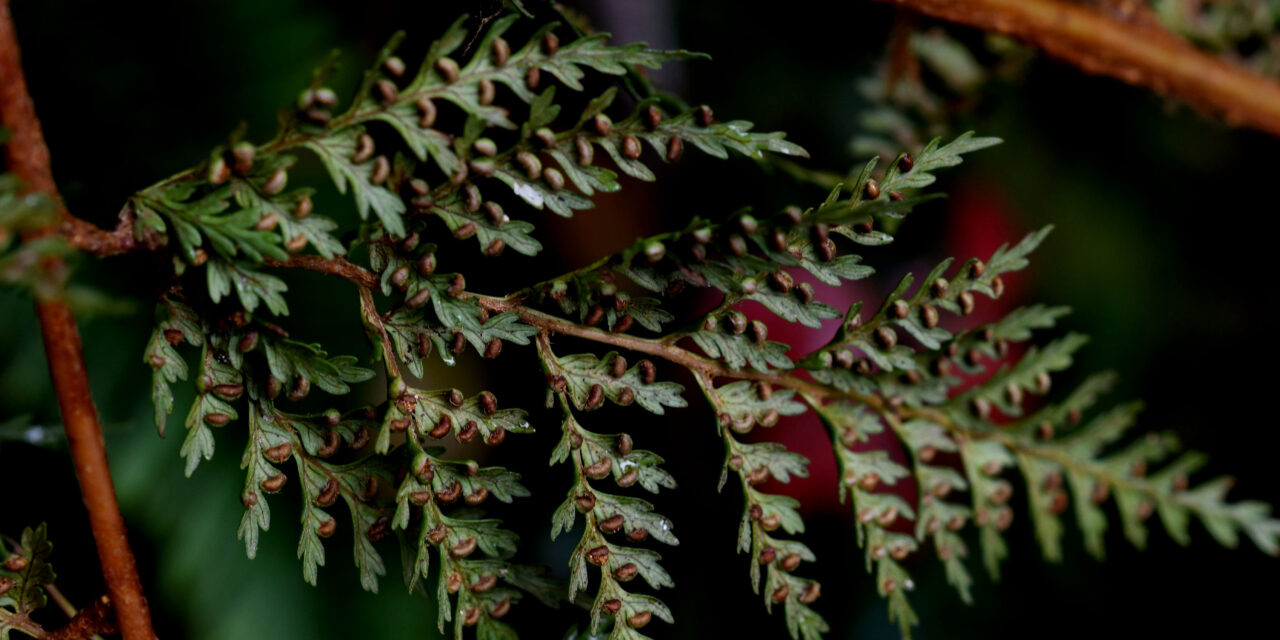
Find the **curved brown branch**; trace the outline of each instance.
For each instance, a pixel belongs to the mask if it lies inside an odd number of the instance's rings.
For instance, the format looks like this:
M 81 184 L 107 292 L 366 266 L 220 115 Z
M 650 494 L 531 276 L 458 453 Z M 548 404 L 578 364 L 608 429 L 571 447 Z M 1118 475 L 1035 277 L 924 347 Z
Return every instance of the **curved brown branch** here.
M 8 0 L 0 0 L 0 107 L 3 111 L 3 124 L 9 129 L 10 141 L 6 146 L 6 156 L 10 171 L 22 178 L 27 191 L 44 193 L 54 198 L 62 223 L 56 228 L 44 229 L 43 236 L 60 230 L 76 248 L 97 255 L 116 255 L 135 249 L 131 215 L 122 214 L 120 224 L 112 231 L 103 230 L 88 222 L 71 216 L 61 201 L 50 171 L 49 153 L 22 72 L 19 50 L 9 11 Z
M 817 399 L 838 395 L 847 395 L 876 408 L 884 404 L 879 397 L 851 393 L 844 394 L 812 381 L 800 378 L 785 371 L 760 372 L 748 369 L 733 369 L 721 362 L 704 357 L 670 342 L 637 337 L 622 333 L 615 333 L 577 324 L 524 306 L 512 300 L 481 296 L 476 296 L 481 306 L 492 312 L 516 312 L 525 323 L 551 333 L 579 338 L 660 358 L 713 378 L 728 378 L 766 382 L 778 387 L 793 389 Z
M 149 640 L 155 637 L 134 558 L 127 541 L 125 524 L 115 495 L 98 418 L 91 394 L 78 331 L 70 307 L 61 299 L 40 299 L 36 305 L 53 383 L 65 424 L 69 444 L 111 600 L 116 603 L 119 626 L 126 639 Z M 0 0 L 0 122 L 11 131 L 12 138 L 5 148 L 8 170 L 22 180 L 28 192 L 44 192 L 57 199 L 57 192 L 50 169 L 48 151 L 22 72 L 19 49 L 9 10 L 8 0 Z M 53 273 L 64 269 L 59 259 L 51 258 L 42 266 Z M 45 235 L 56 232 L 50 227 L 35 234 Z
M 351 262 L 340 256 L 330 260 L 317 255 L 292 255 L 285 261 L 267 259 L 266 264 L 274 267 L 295 268 L 338 276 L 351 281 L 363 288 L 372 289 L 379 288 L 381 284 L 379 276 Z
M 648 339 L 621 333 L 616 333 L 577 324 L 525 306 L 515 299 L 494 297 L 471 293 L 461 294 L 475 298 L 482 308 L 494 313 L 515 312 L 527 324 L 554 334 L 579 338 L 660 358 L 712 377 L 742 379 L 766 382 L 779 387 L 793 389 L 819 400 L 833 395 L 850 397 L 875 408 L 880 408 L 884 403 L 880 397 L 860 395 L 855 392 L 842 393 L 814 382 L 780 371 L 763 372 L 733 369 L 722 363 L 702 356 L 667 341 Z M 362 294 L 380 285 L 378 275 L 339 257 L 330 261 L 318 256 L 293 256 L 286 261 L 267 260 L 272 266 L 304 269 L 341 277 L 351 281 L 361 288 Z
M 1064 61 L 1091 73 L 1106 75 L 1180 99 L 1196 107 L 1221 115 L 1229 123 L 1254 128 L 1280 137 L 1280 83 L 1209 55 L 1147 20 L 1124 20 L 1113 14 L 1059 0 L 881 0 L 934 17 L 1012 36 L 1027 42 Z
M 132 213 L 127 210 L 121 213 L 116 227 L 111 230 L 104 230 L 87 221 L 72 216 L 60 202 L 59 210 L 62 221 L 58 229 L 71 245 L 83 252 L 100 257 L 106 257 L 120 255 L 141 247 L 153 250 L 157 248 L 151 244 L 140 243 L 135 239 Z
M 369 330 L 375 334 L 381 347 L 383 358 L 389 373 L 393 376 L 399 376 L 399 368 L 393 347 L 387 333 L 382 319 L 379 315 L 372 296 L 372 288 L 367 286 L 358 286 L 361 307 L 362 317 Z

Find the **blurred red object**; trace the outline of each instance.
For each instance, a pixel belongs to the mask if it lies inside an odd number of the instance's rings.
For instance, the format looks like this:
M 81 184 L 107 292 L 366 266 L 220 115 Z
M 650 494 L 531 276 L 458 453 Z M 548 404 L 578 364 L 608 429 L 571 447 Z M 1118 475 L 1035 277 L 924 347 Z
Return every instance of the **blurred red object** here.
M 985 259 L 1002 244 L 1016 242 L 1026 232 L 996 185 L 983 184 L 960 189 L 950 198 L 944 238 L 934 259 L 905 265 L 902 274 L 908 271 L 920 275 L 927 273 L 945 256 L 955 256 L 957 265 L 970 257 Z M 817 415 L 810 411 L 800 416 L 785 419 L 772 429 L 755 431 L 750 437 L 755 440 L 775 440 L 810 460 L 810 476 L 784 485 L 771 480 L 762 490 L 790 495 L 801 501 L 803 513 L 823 512 L 850 513 L 850 506 L 838 504 L 837 468 L 830 437 Z M 872 313 L 899 280 L 883 271 L 870 279 L 849 283 L 839 289 L 822 285 L 802 270 L 792 270 L 795 280 L 813 283 L 821 300 L 843 312 L 856 300 L 864 301 L 864 317 Z M 791 356 L 795 361 L 826 344 L 834 334 L 841 319 L 825 320 L 821 332 L 783 321 L 755 303 L 739 305 L 749 319 L 765 321 L 772 339 L 792 345 Z M 951 317 L 944 320 L 944 326 L 954 332 L 997 320 L 1020 304 L 1026 296 L 1020 273 L 1005 277 L 1005 294 L 996 301 L 979 295 L 977 308 L 973 314 L 964 318 Z M 859 448 L 887 450 L 898 463 L 906 463 L 906 452 L 894 436 L 886 432 L 873 437 Z M 917 489 L 908 477 L 891 489 L 913 503 Z M 969 378 L 952 392 L 957 393 L 985 379 L 986 375 Z M 1015 359 L 1021 354 L 1015 349 L 1008 358 Z M 986 369 L 993 372 L 1000 364 L 993 363 Z

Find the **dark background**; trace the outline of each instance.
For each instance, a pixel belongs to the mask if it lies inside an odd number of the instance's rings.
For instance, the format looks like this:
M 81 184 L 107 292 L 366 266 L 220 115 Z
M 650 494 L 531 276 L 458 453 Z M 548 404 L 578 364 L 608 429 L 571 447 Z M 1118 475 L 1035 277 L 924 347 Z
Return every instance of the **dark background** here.
M 857 291 L 875 299 L 906 270 L 921 271 L 950 252 L 984 255 L 998 242 L 1052 222 L 1057 227 L 1027 273 L 1013 278 L 1010 296 L 1073 306 L 1065 326 L 1093 335 L 1070 377 L 1110 367 L 1123 376 L 1111 400 L 1145 399 L 1144 429 L 1176 431 L 1187 445 L 1214 454 L 1202 478 L 1229 472 L 1240 480 L 1233 495 L 1280 503 L 1272 468 L 1277 436 L 1272 401 L 1278 352 L 1273 335 L 1272 185 L 1280 143 L 1259 133 L 1233 130 L 1140 90 L 1038 58 L 1016 82 L 995 82 L 958 127 L 1007 140 L 944 177 L 952 199 L 928 205 L 907 221 L 893 247 L 862 252 L 882 275 Z M 28 76 L 63 194 L 74 214 L 107 225 L 131 192 L 202 160 L 242 120 L 255 141 L 271 136 L 277 107 L 289 103 L 332 47 L 343 50 L 339 95 L 352 91 L 359 70 L 395 29 L 407 29 L 412 47 L 423 48 L 462 11 L 485 11 L 489 4 L 251 0 L 108 3 L 15 0 L 13 7 Z M 274 525 L 251 562 L 238 539 L 241 435 L 234 426 L 218 433 L 218 455 L 186 480 L 178 453 L 189 391 L 180 395 L 167 439 L 157 438 L 151 425 L 150 370 L 142 361 L 158 264 L 130 257 L 79 263 L 78 280 L 137 303 L 132 314 L 91 317 L 82 322 L 88 363 L 119 491 L 160 633 L 165 638 L 432 637 L 435 604 L 405 595 L 393 545 L 384 550 L 389 569 L 378 596 L 361 592 L 350 558 L 349 532 L 332 539 L 318 589 L 303 583 L 295 556 L 297 513 L 288 493 L 272 501 Z M 1194 547 L 1180 550 L 1154 523 L 1148 551 L 1133 551 L 1112 521 L 1105 564 L 1088 557 L 1069 522 L 1064 563 L 1042 562 L 1024 508 L 1018 510 L 1001 585 L 984 577 L 974 541 L 975 606 L 966 608 L 950 589 L 930 552 L 907 561 L 918 585 L 911 599 L 923 621 L 917 637 L 1042 637 L 1221 634 L 1271 627 L 1278 565 L 1245 542 L 1238 551 L 1223 550 L 1193 524 Z M 854 87 L 882 53 L 893 11 L 865 2 L 744 8 L 739 2 L 586 3 L 595 24 L 619 37 L 709 52 L 715 61 L 680 64 L 658 76 L 660 85 L 715 108 L 718 118 L 752 120 L 760 130 L 782 130 L 814 155 L 808 166 L 843 173 L 855 160 L 848 151 L 862 103 Z M 648 627 L 655 637 L 784 637 L 782 615 L 768 617 L 747 583 L 746 558 L 733 553 L 741 496 L 713 491 L 721 453 L 707 409 L 691 408 L 659 420 L 636 411 L 592 414 L 588 427 L 608 431 L 621 419 L 640 445 L 665 455 L 682 489 L 655 497 L 656 509 L 674 520 L 682 545 L 661 551 L 679 589 L 663 594 L 679 624 Z M 722 163 L 690 155 L 679 171 L 663 170 L 655 186 L 626 181 L 623 191 L 569 222 L 534 218 L 546 250 L 540 262 L 514 255 L 468 267 L 471 287 L 492 294 L 577 265 L 697 214 L 715 218 L 751 203 L 768 212 L 788 203 L 817 204 L 825 194 L 737 159 Z M 427 378 L 438 386 L 497 390 L 504 406 L 528 406 L 541 433 L 488 459 L 522 471 L 535 496 L 496 510 L 523 535 L 525 560 L 562 569 L 574 536 L 547 541 L 546 522 L 570 480 L 567 468 L 545 466 L 558 424 L 540 405 L 542 386 L 531 351 L 511 348 L 491 367 L 469 358 L 456 370 L 435 369 Z M 4 442 L 0 444 L 0 532 L 15 536 L 26 525 L 49 521 L 60 585 L 76 603 L 102 592 L 93 547 L 65 449 Z M 802 571 L 824 582 L 819 608 L 832 626 L 830 637 L 896 638 L 854 542 L 850 513 L 832 501 L 831 461 L 813 456 L 815 476 L 792 489 L 808 503 L 806 540 L 822 561 Z M 0 296 L 0 421 L 27 414 L 41 434 L 57 434 L 59 422 L 29 301 L 10 291 Z M 290 273 L 290 329 L 339 352 L 367 354 L 349 286 Z M 559 637 L 583 615 L 548 611 L 528 600 L 508 618 L 527 637 Z M 774 430 L 807 454 L 826 449 L 816 423 L 800 420 Z M 293 183 L 323 183 L 319 168 L 304 163 Z M 473 258 L 468 244 L 453 267 Z

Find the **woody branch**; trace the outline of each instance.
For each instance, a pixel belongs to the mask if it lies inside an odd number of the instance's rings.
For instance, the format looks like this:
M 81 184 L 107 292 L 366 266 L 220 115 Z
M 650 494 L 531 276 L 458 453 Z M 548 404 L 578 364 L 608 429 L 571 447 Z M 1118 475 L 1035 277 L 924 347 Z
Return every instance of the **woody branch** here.
M 116 499 L 97 412 L 93 402 L 80 339 L 73 315 L 65 300 L 56 297 L 37 300 L 36 307 L 53 384 L 57 396 L 107 588 L 124 639 L 148 640 L 155 637 L 132 551 L 128 545 L 125 524 Z M 27 192 L 42 192 L 61 202 L 50 169 L 49 154 L 22 71 L 19 49 L 7 0 L 0 0 L 0 87 L 0 123 L 11 131 L 11 141 L 4 147 L 8 169 L 22 181 Z M 61 260 L 50 256 L 42 266 L 53 274 L 66 269 Z M 70 222 L 68 229 L 93 228 L 86 223 Z M 46 228 L 31 234 L 38 236 L 56 233 L 58 229 Z M 62 206 L 63 220 L 72 220 Z
M 1205 53 L 1139 14 L 1125 20 L 1122 15 L 1058 0 L 876 0 L 945 20 L 1005 34 L 1040 48 L 1048 54 L 1091 73 L 1110 76 L 1135 85 L 1146 87 L 1222 117 L 1228 122 L 1280 136 L 1280 83 Z

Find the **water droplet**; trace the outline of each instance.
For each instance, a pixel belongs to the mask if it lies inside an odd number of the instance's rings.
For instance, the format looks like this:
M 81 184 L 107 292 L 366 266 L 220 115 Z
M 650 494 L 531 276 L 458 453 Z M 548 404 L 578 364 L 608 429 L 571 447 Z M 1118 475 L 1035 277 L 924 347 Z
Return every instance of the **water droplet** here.
M 24 440 L 28 443 L 34 445 L 43 445 L 46 441 L 46 434 L 44 429 L 39 426 L 32 426 L 27 429 L 24 434 Z
M 544 199 L 542 194 L 536 188 L 529 184 L 521 182 L 513 182 L 512 189 L 514 193 L 536 209 L 542 209 L 544 205 Z

